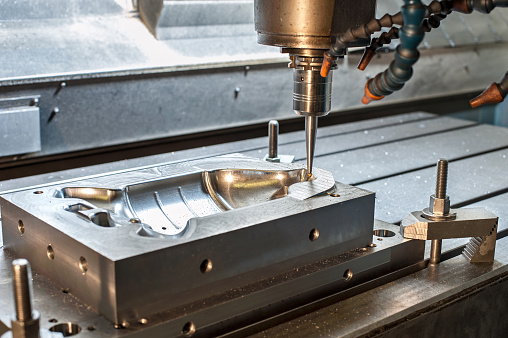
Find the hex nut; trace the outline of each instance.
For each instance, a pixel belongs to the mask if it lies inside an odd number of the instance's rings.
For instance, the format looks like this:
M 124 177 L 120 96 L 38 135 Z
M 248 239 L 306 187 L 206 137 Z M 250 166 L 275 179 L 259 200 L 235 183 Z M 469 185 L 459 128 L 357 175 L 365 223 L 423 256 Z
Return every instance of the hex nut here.
M 27 321 L 18 321 L 14 316 L 11 320 L 11 328 L 13 337 L 38 337 L 39 335 L 40 325 L 39 327 L 40 314 L 37 310 L 33 310 L 31 319 Z
M 434 214 L 439 215 L 445 215 L 449 214 L 450 210 L 450 203 L 449 196 L 446 196 L 445 199 L 436 198 L 435 194 L 430 196 L 429 207 L 429 211 Z

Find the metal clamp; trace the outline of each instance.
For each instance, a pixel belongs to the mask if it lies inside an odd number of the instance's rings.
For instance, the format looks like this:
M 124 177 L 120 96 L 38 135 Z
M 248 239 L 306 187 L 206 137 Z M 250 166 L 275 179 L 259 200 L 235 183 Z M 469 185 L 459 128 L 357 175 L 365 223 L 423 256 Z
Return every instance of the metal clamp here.
M 492 263 L 494 259 L 497 231 L 498 216 L 482 208 L 471 208 L 451 209 L 449 198 L 446 193 L 448 161 L 440 159 L 438 163 L 436 194 L 431 196 L 429 208 L 409 214 L 401 223 L 401 233 L 404 238 L 424 240 L 431 240 L 431 251 L 430 264 L 438 264 L 440 260 L 442 239 L 472 237 L 470 241 L 463 251 L 463 255 L 473 263 L 481 263 L 485 262 Z

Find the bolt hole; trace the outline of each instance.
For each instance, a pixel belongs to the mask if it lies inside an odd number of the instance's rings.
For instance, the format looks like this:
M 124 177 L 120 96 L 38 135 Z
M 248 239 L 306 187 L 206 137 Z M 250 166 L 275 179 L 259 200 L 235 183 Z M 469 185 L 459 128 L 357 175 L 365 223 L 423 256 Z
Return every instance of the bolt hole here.
M 353 276 L 353 271 L 351 269 L 347 269 L 347 271 L 346 269 L 343 275 L 344 280 L 347 282 L 351 280 Z
M 201 263 L 200 267 L 200 271 L 203 273 L 207 273 L 211 271 L 213 267 L 213 264 L 211 260 L 207 259 L 206 259 Z
M 319 235 L 319 230 L 315 228 L 310 231 L 309 236 L 310 241 L 314 241 L 318 239 L 320 234 Z
M 393 231 L 382 229 L 377 229 L 379 230 L 374 230 L 373 234 L 378 237 L 391 237 L 395 236 L 395 233 Z
M 162 227 L 162 230 L 167 230 L 167 228 L 166 227 Z
M 55 318 L 52 318 L 48 320 L 48 322 L 52 323 L 56 323 L 59 321 Z
M 193 335 L 196 331 L 196 327 L 194 323 L 192 322 L 188 322 L 183 326 L 182 330 L 182 334 L 189 337 Z
M 88 270 L 88 266 L 87 261 L 85 257 L 81 256 L 79 260 L 79 267 L 82 272 L 83 276 L 84 275 L 86 274 Z
M 63 323 L 52 326 L 49 330 L 49 331 L 63 333 L 61 334 L 65 337 L 76 335 L 81 332 L 81 327 L 78 325 L 74 323 L 69 322 L 67 323 Z
M 54 260 L 54 249 L 53 249 L 51 244 L 50 243 L 47 247 L 47 256 L 50 260 Z
M 382 241 L 384 239 L 380 238 L 377 238 L 378 241 Z
M 66 288 L 62 289 L 62 292 L 66 294 L 67 294 L 71 291 L 70 290 L 69 288 Z
M 302 82 L 305 80 L 304 77 L 301 77 L 300 80 Z
M 138 322 L 142 325 L 146 325 L 148 322 L 149 321 L 145 318 L 140 318 Z
M 92 325 L 88 326 L 87 329 L 88 331 L 92 331 L 96 330 L 96 327 Z
M 100 211 L 102 212 L 97 212 L 93 214 L 90 216 L 90 220 L 95 224 L 102 227 L 115 227 L 115 224 L 112 222 L 110 222 L 109 214 L 108 212 L 104 212 Z
M 23 235 L 25 231 L 25 227 L 23 222 L 22 220 L 18 220 L 18 229 L 21 235 Z
M 35 191 L 32 193 L 37 194 L 43 194 L 43 191 Z

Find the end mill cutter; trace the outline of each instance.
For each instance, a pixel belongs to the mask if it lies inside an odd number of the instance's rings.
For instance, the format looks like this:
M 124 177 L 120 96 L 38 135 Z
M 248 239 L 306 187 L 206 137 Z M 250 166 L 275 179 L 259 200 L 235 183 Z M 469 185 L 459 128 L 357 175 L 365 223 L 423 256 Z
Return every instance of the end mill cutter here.
M 307 168 L 307 174 L 309 177 L 312 175 L 312 171 L 315 147 L 317 130 L 317 117 L 313 116 L 306 116 L 305 119 L 306 141 Z

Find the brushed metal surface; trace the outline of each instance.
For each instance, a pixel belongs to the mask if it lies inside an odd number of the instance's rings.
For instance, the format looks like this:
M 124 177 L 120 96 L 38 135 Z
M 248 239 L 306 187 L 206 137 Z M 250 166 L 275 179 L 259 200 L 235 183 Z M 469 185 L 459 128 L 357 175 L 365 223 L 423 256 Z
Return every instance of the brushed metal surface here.
M 272 65 L 247 61 L 250 70 L 246 72 L 245 63 L 229 63 L 219 71 L 211 69 L 212 65 L 202 66 L 209 69 L 192 70 L 181 65 L 161 75 L 157 65 L 151 70 L 142 70 L 136 65 L 138 53 L 117 55 L 120 59 L 128 54 L 132 69 L 127 72 L 111 72 L 107 74 L 76 73 L 72 75 L 53 75 L 29 81 L 25 77 L 15 80 L 16 74 L 6 75 L 4 93 L 9 96 L 40 94 L 42 151 L 24 158 L 30 158 L 143 141 L 240 126 L 277 119 L 299 118 L 291 111 L 291 72 L 287 68 L 285 59 Z M 483 46 L 481 59 L 470 47 L 450 55 L 450 49 L 423 51 L 412 82 L 408 83 L 404 92 L 391 96 L 386 103 L 401 102 L 407 98 L 436 97 L 451 93 L 480 90 L 499 77 L 497 69 L 503 66 L 499 63 L 505 53 L 503 44 Z M 382 54 L 366 75 L 352 68 L 360 56 L 352 55 L 335 72 L 335 79 L 342 79 L 333 84 L 332 114 L 341 110 L 359 107 L 366 76 L 381 70 L 391 58 L 391 54 Z M 87 67 L 95 55 L 108 54 L 106 50 L 98 50 L 92 56 L 82 52 L 75 57 L 67 56 L 57 63 L 49 65 L 47 71 L 54 74 L 61 69 L 69 72 L 67 58 Z M 427 76 L 425 69 L 436 67 L 436 59 L 443 60 L 439 72 L 452 72 L 454 77 L 438 83 Z M 17 46 L 10 46 L 14 51 L 8 54 L 27 65 L 35 63 L 25 55 L 16 55 Z M 68 85 L 57 96 L 53 95 L 63 80 Z M 482 69 L 481 73 L 475 74 L 464 70 L 464 63 L 472 70 Z M 93 41 L 81 44 L 87 51 L 92 49 Z M 107 68 L 111 57 L 103 59 L 101 68 Z M 59 113 L 48 122 L 55 107 L 59 107 Z M 183 52 L 191 53 L 195 45 L 191 43 Z M 30 87 L 20 87 L 15 85 L 32 83 Z M 235 88 L 242 89 L 235 100 Z M 18 69 L 13 63 L 5 69 Z M 10 162 L 14 159 L 5 158 L 1 162 Z M 99 31 L 93 36 L 102 36 Z M 493 67 L 482 67 L 486 63 Z M 451 83 L 462 85 L 457 88 Z M 89 27 L 98 26 L 92 22 Z M 178 58 L 166 57 L 173 60 Z
M 322 168 L 326 168 L 332 172 L 336 180 L 350 184 L 362 184 L 399 173 L 416 170 L 428 166 L 433 166 L 438 158 L 446 158 L 451 161 L 480 154 L 502 148 L 508 147 L 508 129 L 487 125 L 479 125 L 463 130 L 453 130 L 433 135 L 425 135 L 408 139 L 360 149 L 353 151 L 327 155 L 315 158 L 315 165 Z M 434 188 L 434 179 L 429 185 Z
M 31 106 L 18 106 L 20 107 L 0 108 L 0 157 L 11 155 L 19 155 L 29 153 L 37 152 L 41 150 L 41 139 L 40 116 L 39 107 Z M 0 107 L 2 107 L 2 103 L 0 99 Z
M 176 1 L 166 0 L 162 1 L 158 0 L 138 0 L 138 9 L 141 18 L 156 37 L 158 40 L 181 39 L 226 36 L 252 35 L 253 21 L 253 14 L 252 1 L 247 0 L 223 1 Z
M 58 322 L 70 322 L 79 325 L 82 330 L 80 335 L 87 337 L 116 337 L 179 336 L 184 325 L 190 321 L 197 324 L 199 337 L 199 330 L 206 332 L 200 336 L 209 336 L 215 331 L 207 331 L 207 325 L 220 324 L 220 319 L 224 320 L 224 313 L 229 312 L 241 318 L 246 315 L 248 319 L 258 314 L 251 309 L 261 308 L 265 313 L 278 314 L 286 309 L 274 300 L 284 300 L 282 303 L 291 304 L 296 301 L 290 297 L 293 292 L 301 292 L 300 297 L 306 296 L 305 291 L 314 288 L 318 295 L 324 296 L 327 292 L 336 293 L 370 279 L 377 274 L 403 267 L 421 261 L 422 241 L 403 240 L 400 234 L 388 238 L 384 241 L 378 242 L 376 247 L 369 247 L 365 251 L 359 250 L 352 251 L 329 260 L 306 266 L 301 277 L 284 283 L 295 271 L 290 274 L 283 274 L 271 280 L 262 292 L 247 293 L 243 296 L 207 309 L 205 308 L 195 313 L 180 313 L 180 318 L 172 321 L 168 313 L 145 317 L 137 323 L 133 322 L 128 326 L 115 329 L 112 323 L 83 304 L 66 291 L 65 292 L 42 274 L 34 272 L 34 307 L 41 311 L 41 327 L 46 329 Z M 10 288 L 10 264 L 13 259 L 6 250 L 0 250 L 0 271 L 6 278 L 4 283 L 0 283 L 0 294 L 6 294 Z M 376 221 L 374 228 L 392 231 L 397 231 L 394 225 Z M 1 309 L 12 308 L 13 299 L 6 297 L 0 297 Z M 346 270 L 354 271 L 353 278 L 347 282 L 342 278 Z M 221 328 L 226 332 L 234 327 L 230 321 L 226 320 Z M 0 321 L 8 318 L 6 311 L 0 311 Z M 268 298 L 275 301 L 268 308 L 264 307 Z M 316 294 L 308 300 L 314 301 L 319 298 Z M 258 287 L 255 283 L 250 288 Z M 392 257 L 399 257 L 395 261 Z
M 320 127 L 317 132 L 317 140 L 315 152 L 315 159 L 317 160 L 321 157 L 332 156 L 341 153 L 368 147 L 391 143 L 397 141 L 401 141 L 417 137 L 469 127 L 473 127 L 476 123 L 469 121 L 446 117 L 433 118 L 413 121 L 403 119 L 403 122 L 385 126 L 381 124 L 372 129 L 368 124 L 358 130 L 353 130 L 346 132 L 340 132 L 337 125 L 333 128 L 327 127 Z M 290 153 L 295 156 L 295 160 L 299 162 L 305 160 L 305 140 L 288 143 L 281 142 L 279 146 L 279 151 L 286 153 Z M 259 157 L 263 149 L 248 151 L 242 151 L 243 154 L 255 157 Z
M 420 317 L 426 319 L 428 314 L 450 306 L 453 312 L 453 302 L 473 295 L 487 285 L 496 285 L 497 280 L 505 281 L 508 273 L 508 239 L 504 238 L 499 240 L 494 264 L 471 264 L 463 257 L 459 256 L 364 293 L 260 333 L 253 337 L 279 336 L 329 336 L 352 337 L 385 333 L 385 336 L 398 336 L 397 326 L 412 325 L 411 320 Z M 481 336 L 486 335 L 499 336 L 506 325 L 503 312 L 486 310 L 489 307 L 481 306 L 487 312 L 483 313 L 474 310 L 470 316 L 461 317 L 460 326 L 449 327 L 445 321 L 440 321 L 437 326 L 433 320 L 432 325 L 425 326 L 425 319 L 417 327 L 420 336 L 430 336 L 438 334 L 455 336 L 466 335 Z M 476 307 L 474 302 L 471 306 Z
M 483 199 L 508 189 L 508 179 L 504 169 L 508 164 L 508 149 L 503 149 L 465 158 L 450 162 L 449 166 L 448 191 L 452 206 L 465 205 L 476 202 L 476 199 Z M 377 200 L 376 217 L 391 222 L 399 222 L 406 216 L 409 211 L 420 209 L 428 205 L 428 195 L 432 193 L 435 174 L 435 168 L 426 168 L 394 176 L 382 180 L 360 185 L 362 187 L 376 192 Z M 487 143 L 492 142 L 492 146 L 496 147 L 493 135 L 485 134 L 484 138 Z M 470 153 L 466 147 L 466 154 Z
M 261 158 L 268 152 L 268 140 L 264 137 L 203 147 L 133 159 L 86 167 L 4 181 L 0 181 L 0 191 L 4 192 L 16 190 L 20 188 L 43 186 L 60 181 L 72 180 L 79 177 L 98 176 L 111 172 L 130 170 L 134 168 L 151 167 L 171 162 L 208 157 L 240 152 L 247 156 Z M 335 136 L 346 136 L 341 142 L 346 143 L 347 139 L 347 134 L 356 133 L 355 142 L 348 142 L 348 149 L 354 149 L 357 142 L 361 142 L 369 133 L 365 134 L 365 130 L 370 132 L 387 127 L 393 127 L 410 122 L 416 122 L 431 123 L 437 116 L 433 114 L 421 112 L 412 113 L 337 125 L 319 128 L 319 137 Z M 304 145 L 303 132 L 292 132 L 279 135 L 280 145 L 290 154 L 302 150 L 299 144 Z M 463 120 L 452 119 L 456 123 L 471 123 Z M 388 137 L 388 134 L 383 133 L 379 136 Z M 448 123 L 438 122 L 438 124 L 448 125 Z M 400 132 L 396 130 L 392 135 L 396 135 Z M 296 143 L 299 145 L 294 147 L 290 146 Z M 326 137 L 322 142 L 326 142 Z M 376 138 L 372 142 L 377 142 Z
M 103 176 L 17 192 L 2 197 L 2 229 L 5 248 L 29 260 L 37 271 L 49 276 L 60 285 L 71 289 L 71 293 L 115 323 L 136 320 L 156 312 L 173 310 L 173 318 L 178 314 L 178 308 L 270 276 L 276 271 L 288 271 L 371 243 L 374 195 L 370 192 L 336 183 L 328 172 L 318 169 L 314 173 L 315 179 L 307 181 L 302 165 L 273 163 L 237 155 L 226 156 L 159 166 Z M 319 240 L 310 240 L 309 233 L 319 230 Z M 209 306 L 218 302 L 210 301 Z

